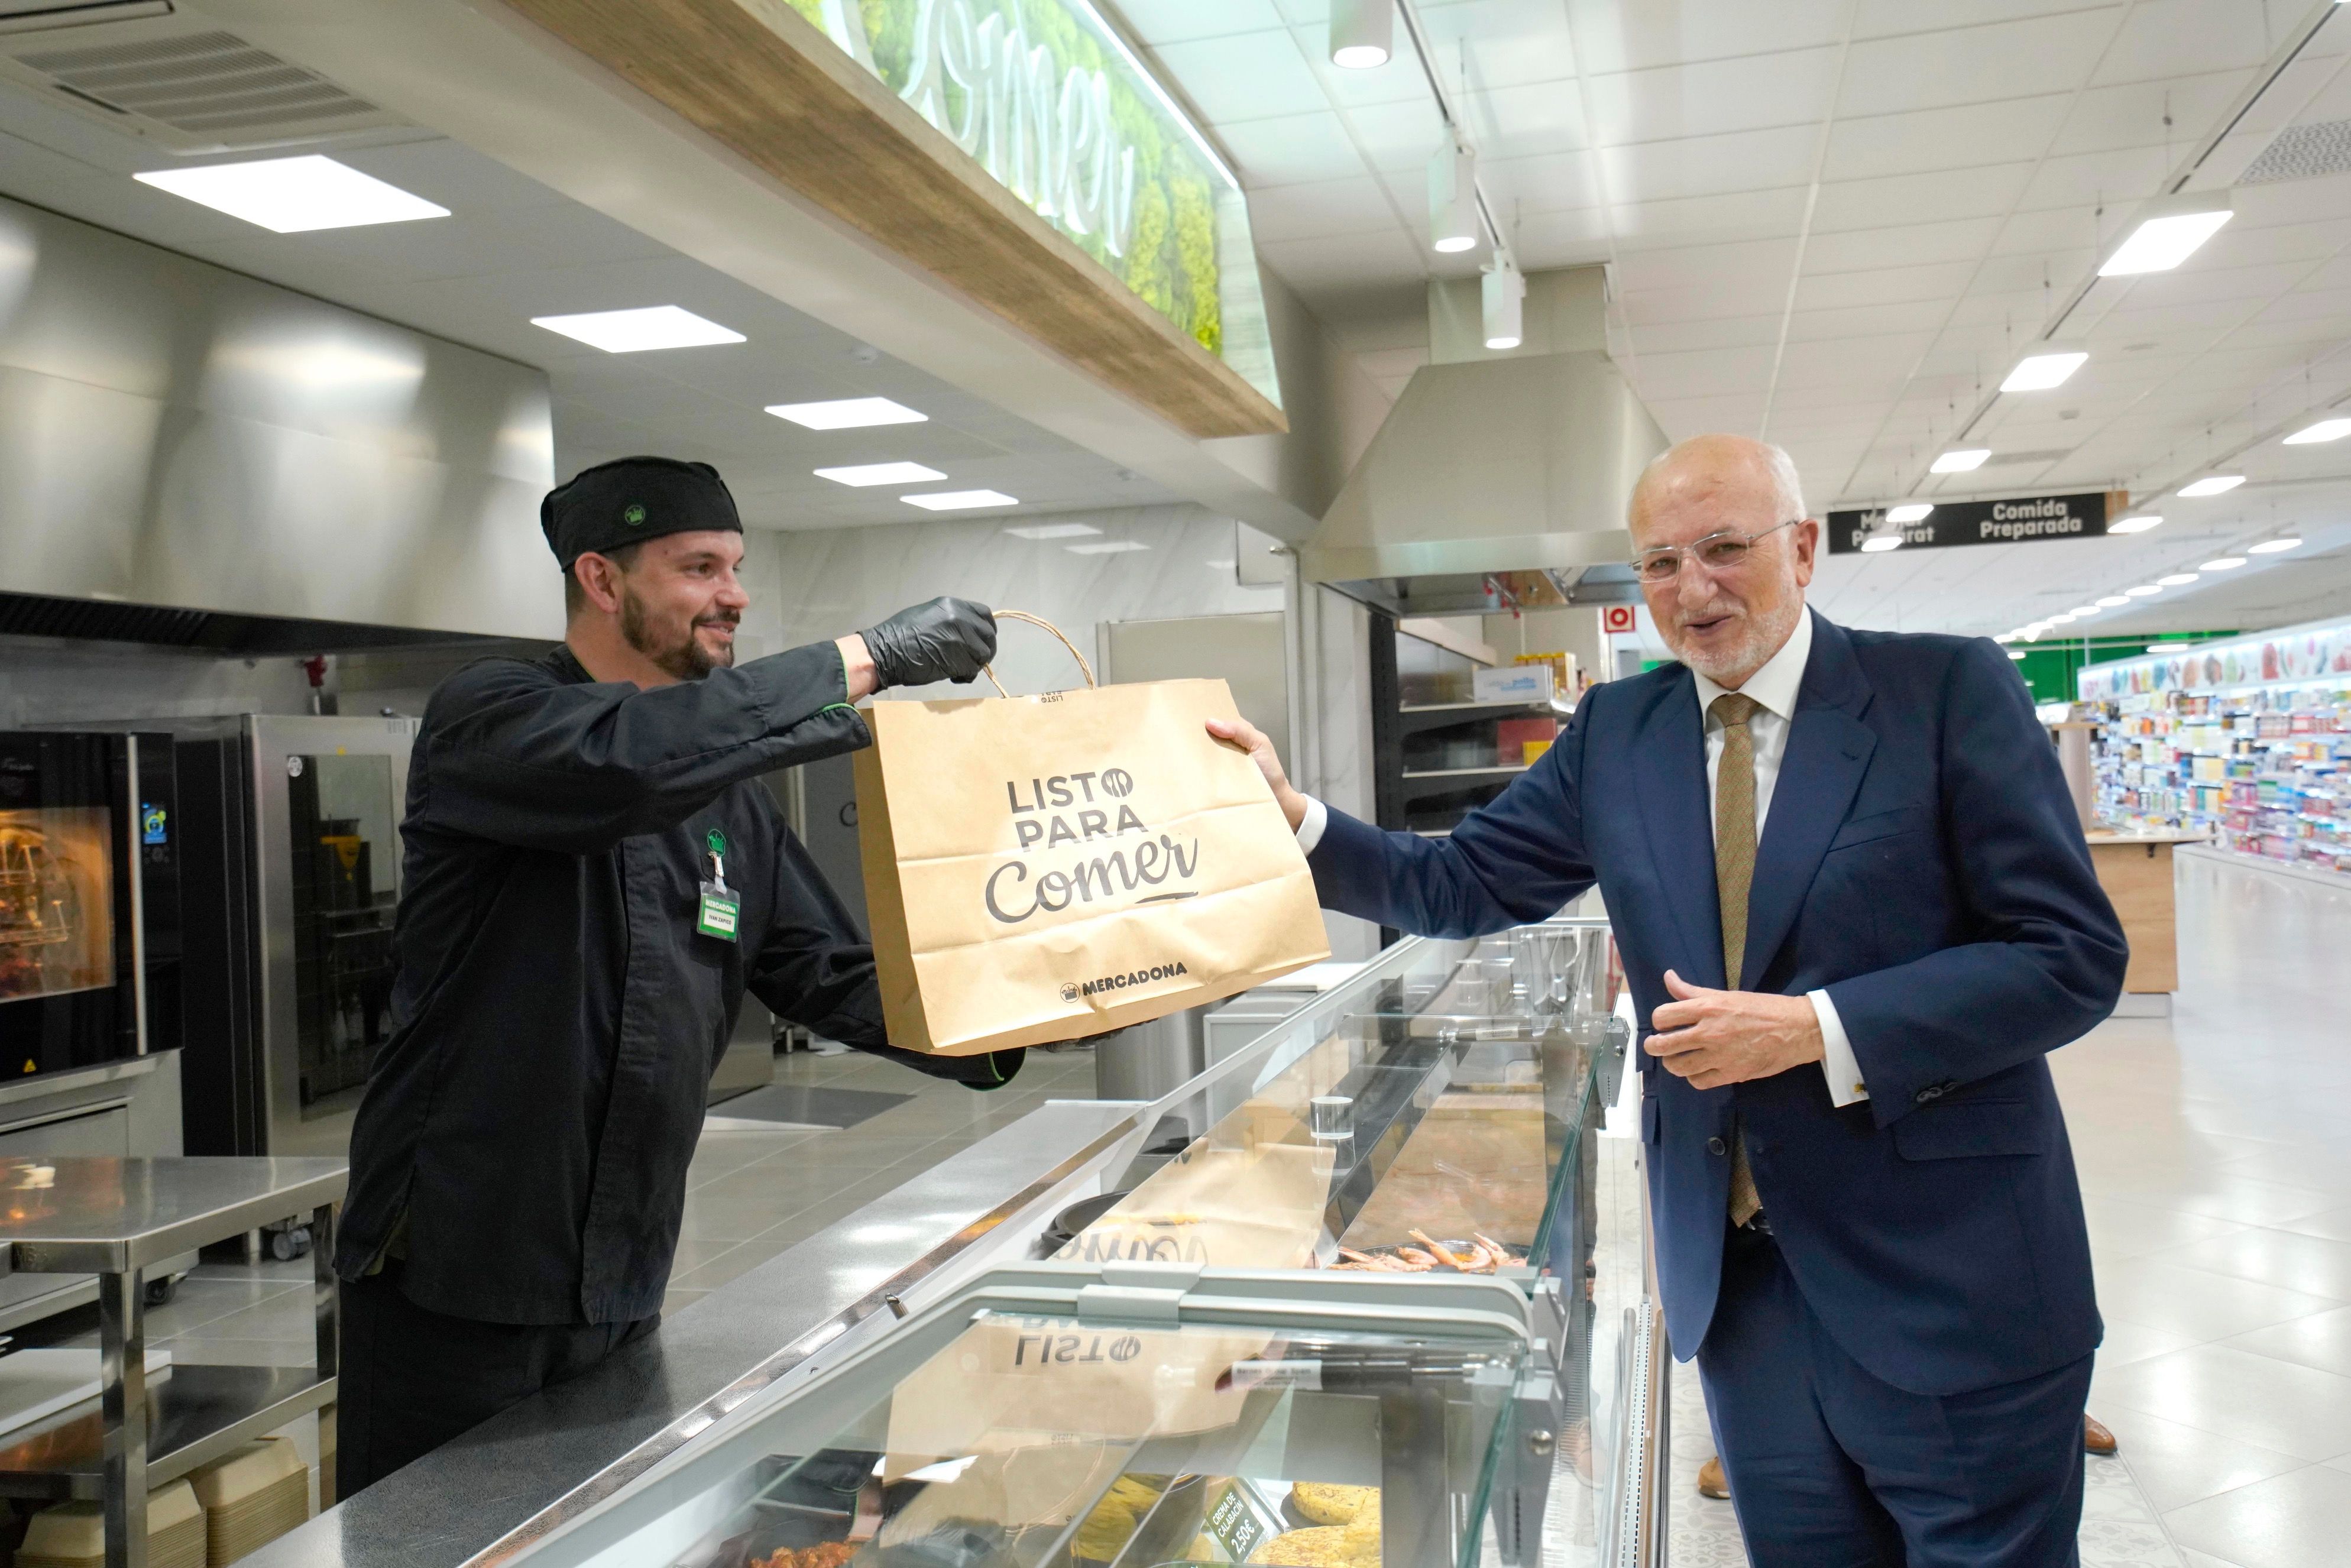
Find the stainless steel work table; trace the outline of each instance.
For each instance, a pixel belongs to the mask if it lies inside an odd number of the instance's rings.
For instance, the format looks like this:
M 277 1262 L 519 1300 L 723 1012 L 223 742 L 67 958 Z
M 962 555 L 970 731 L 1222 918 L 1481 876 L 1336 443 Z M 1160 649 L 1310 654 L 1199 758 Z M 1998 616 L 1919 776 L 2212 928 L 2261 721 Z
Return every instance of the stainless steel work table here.
M 0 1452 L 0 1495 L 103 1501 L 107 1568 L 144 1568 L 147 1552 L 146 1505 L 149 1490 L 334 1400 L 338 1297 L 331 1265 L 334 1208 L 347 1190 L 348 1166 L 331 1159 L 54 1157 L 0 1159 L 0 1268 L 13 1272 L 95 1274 L 99 1284 L 101 1386 L 99 1412 L 68 1411 L 11 1436 Z M 145 1370 L 145 1271 L 159 1263 L 307 1210 L 315 1243 L 316 1369 L 176 1364 L 151 1403 Z

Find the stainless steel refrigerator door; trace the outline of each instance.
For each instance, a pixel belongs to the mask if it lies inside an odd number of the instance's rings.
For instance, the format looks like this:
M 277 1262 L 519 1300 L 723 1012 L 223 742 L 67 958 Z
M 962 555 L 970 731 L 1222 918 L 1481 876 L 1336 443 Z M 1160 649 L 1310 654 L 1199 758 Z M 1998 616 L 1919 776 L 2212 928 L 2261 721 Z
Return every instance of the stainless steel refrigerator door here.
M 400 821 L 404 813 L 409 760 L 418 724 L 414 719 L 253 715 L 246 721 L 254 789 L 262 1060 L 268 1111 L 266 1153 L 273 1156 L 346 1155 L 358 1084 L 337 1080 L 305 1094 L 306 1036 L 315 1070 L 323 1033 L 339 1037 L 364 1024 L 368 999 L 327 1010 L 322 945 L 387 942 L 392 906 L 400 888 Z M 322 910 L 312 888 L 298 889 L 298 880 L 322 853 L 355 879 L 365 866 L 364 905 L 340 912 L 345 929 L 333 929 L 334 911 Z M 297 789 L 306 789 L 321 809 L 310 816 L 350 825 L 324 847 L 297 844 Z

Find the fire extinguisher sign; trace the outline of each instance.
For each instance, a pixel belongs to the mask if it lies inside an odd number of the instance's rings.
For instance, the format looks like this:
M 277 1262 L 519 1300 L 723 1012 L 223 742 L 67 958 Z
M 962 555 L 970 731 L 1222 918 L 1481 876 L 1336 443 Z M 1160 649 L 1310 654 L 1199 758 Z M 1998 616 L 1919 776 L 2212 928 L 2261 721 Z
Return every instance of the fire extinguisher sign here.
M 1629 605 L 1611 605 L 1604 607 L 1604 631 L 1609 634 L 1630 633 L 1635 632 L 1635 609 Z

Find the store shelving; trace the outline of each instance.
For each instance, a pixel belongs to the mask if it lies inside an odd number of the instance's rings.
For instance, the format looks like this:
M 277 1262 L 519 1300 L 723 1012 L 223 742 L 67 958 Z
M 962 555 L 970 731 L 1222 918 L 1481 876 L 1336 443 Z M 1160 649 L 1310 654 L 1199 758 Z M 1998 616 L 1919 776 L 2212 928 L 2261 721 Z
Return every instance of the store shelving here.
M 1454 646 L 1428 642 L 1385 621 L 1374 621 L 1372 668 L 1376 799 L 1380 825 L 1439 837 L 1529 769 L 1539 748 L 1555 737 L 1573 707 L 1563 700 L 1478 700 L 1474 695 L 1477 674 L 1484 663 Z
M 2255 667 L 2268 679 L 2231 681 L 2217 656 L 2204 655 L 2189 665 L 2177 660 L 2151 664 L 2138 679 L 2085 676 L 2083 694 L 2100 727 L 2093 752 L 2097 807 L 2102 817 L 2120 828 L 2209 831 L 2216 849 L 2302 870 L 2351 875 L 2351 671 L 2291 674 L 2273 658 Z M 2301 645 L 2314 635 L 2274 640 Z

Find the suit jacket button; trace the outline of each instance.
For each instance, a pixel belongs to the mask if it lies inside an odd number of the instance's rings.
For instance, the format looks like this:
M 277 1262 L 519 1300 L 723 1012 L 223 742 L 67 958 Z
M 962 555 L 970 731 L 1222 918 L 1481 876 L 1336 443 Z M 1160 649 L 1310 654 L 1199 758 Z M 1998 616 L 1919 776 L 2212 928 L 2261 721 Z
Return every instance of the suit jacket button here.
M 1719 1156 L 1724 1155 L 1727 1152 L 1727 1145 L 1724 1139 L 1719 1136 L 1709 1138 L 1707 1146 L 1710 1154 Z

